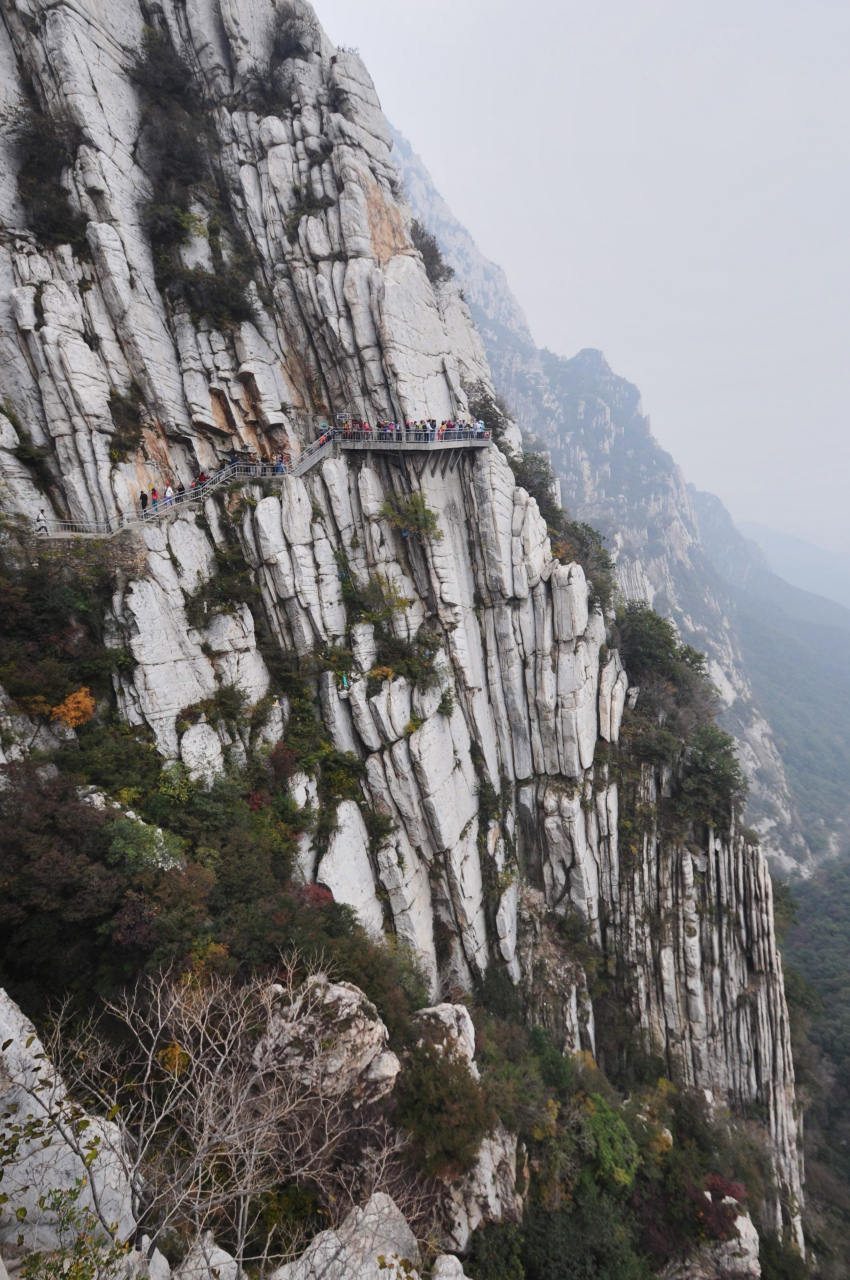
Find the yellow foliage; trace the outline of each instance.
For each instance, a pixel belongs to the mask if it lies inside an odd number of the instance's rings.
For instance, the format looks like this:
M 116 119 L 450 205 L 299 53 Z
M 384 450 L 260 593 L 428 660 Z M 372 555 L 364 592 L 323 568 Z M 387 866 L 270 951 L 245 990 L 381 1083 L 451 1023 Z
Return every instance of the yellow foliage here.
M 183 1075 L 190 1063 L 190 1055 L 177 1042 L 173 1042 L 157 1053 L 158 1059 L 164 1070 L 173 1075 Z
M 40 715 L 46 716 L 51 714 L 52 710 L 50 705 L 43 696 L 39 695 L 31 698 L 19 699 L 19 704 L 26 713 L 33 716 Z
M 535 1140 L 541 1140 L 555 1137 L 557 1130 L 557 1122 L 560 1110 L 560 1105 L 555 1099 L 551 1098 L 546 1102 L 545 1113 L 533 1124 L 532 1135 Z
M 51 720 L 60 720 L 67 728 L 76 728 L 86 723 L 94 716 L 96 708 L 95 700 L 88 687 L 84 687 L 69 695 L 62 703 L 51 709 Z
M 192 976 L 199 980 L 205 980 L 214 973 L 226 973 L 230 966 L 229 949 L 226 944 L 216 943 L 211 938 L 195 943 L 192 949 Z M 217 859 L 219 855 L 214 852 L 213 857 Z

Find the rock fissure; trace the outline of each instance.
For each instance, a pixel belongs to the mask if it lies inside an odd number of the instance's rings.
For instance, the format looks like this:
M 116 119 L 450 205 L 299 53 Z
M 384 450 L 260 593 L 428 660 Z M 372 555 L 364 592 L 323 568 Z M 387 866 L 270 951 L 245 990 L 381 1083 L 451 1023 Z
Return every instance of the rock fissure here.
M 310 14 L 311 50 L 282 59 L 272 78 L 291 92 L 266 115 L 254 109 L 251 80 L 268 74 L 275 6 L 265 0 L 159 7 L 173 47 L 193 70 L 221 171 L 222 199 L 250 244 L 254 284 L 240 301 L 251 315 L 214 325 L 178 302 L 179 289 L 159 280 L 144 213 L 152 189 L 139 139 L 143 99 L 126 66 L 130 50 L 141 51 L 146 14 L 134 3 L 57 0 L 32 32 L 23 0 L 2 0 L 1 46 L 39 68 L 46 107 L 71 111 L 85 135 L 70 176 L 71 200 L 87 218 L 91 260 L 28 235 L 4 188 L 14 189 L 14 149 L 0 148 L 4 231 L 0 245 L 0 401 L 0 443 L 5 513 L 32 522 L 42 507 L 81 526 L 132 520 L 140 493 L 218 471 L 232 449 L 291 454 L 294 466 L 277 493 L 248 473 L 238 494 L 219 489 L 123 535 L 141 559 L 113 595 L 110 622 L 135 662 L 113 678 L 120 715 L 150 732 L 161 756 L 201 789 L 257 749 L 293 751 L 289 792 L 299 811 L 324 809 L 325 827 L 301 833 L 295 875 L 350 907 L 373 935 L 391 934 L 418 958 L 432 998 L 461 996 L 499 973 L 561 1051 L 606 1053 L 594 965 L 608 974 L 643 1043 L 681 1083 L 709 1092 L 715 1106 L 765 1108 L 779 1191 L 768 1212 L 799 1236 L 801 1177 L 787 1019 L 765 860 L 730 823 L 670 833 L 654 817 L 670 796 L 671 770 L 641 765 L 639 783 L 621 784 L 617 768 L 630 679 L 581 565 L 555 556 L 545 518 L 496 445 L 391 451 L 373 448 L 308 452 L 315 417 L 341 411 L 363 420 L 466 417 L 469 385 L 494 393 L 480 338 L 454 281 L 431 282 L 413 244 L 377 96 L 358 54 L 335 50 Z M 139 386 L 145 443 L 123 461 L 110 456 L 114 399 Z M 15 453 L 26 433 L 55 457 L 50 498 Z M 416 498 L 436 529 L 400 526 L 387 503 Z M 488 1158 L 501 1180 L 517 1141 L 497 1133 Z M 258 720 L 216 712 L 224 689 Z M 456 1240 L 464 1248 L 475 1213 L 459 1201 Z M 352 768 L 330 798 L 321 787 L 340 759 Z M 180 247 L 201 255 L 209 232 Z M 576 454 L 570 464 L 578 485 L 587 461 Z M 576 933 L 574 955 L 557 930 Z M 234 253 L 221 233 L 221 261 Z

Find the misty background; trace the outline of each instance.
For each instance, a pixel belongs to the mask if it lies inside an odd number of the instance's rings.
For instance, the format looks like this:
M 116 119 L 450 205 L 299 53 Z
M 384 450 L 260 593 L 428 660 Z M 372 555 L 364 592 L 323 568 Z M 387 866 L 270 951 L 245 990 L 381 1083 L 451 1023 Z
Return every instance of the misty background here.
M 791 578 L 779 548 L 756 531 L 765 527 L 850 557 L 850 504 L 847 499 L 850 410 L 850 177 L 847 164 L 850 79 L 846 73 L 850 7 L 816 0 L 803 7 L 782 0 L 528 0 L 522 5 L 496 0 L 316 0 L 317 12 L 332 40 L 359 49 L 376 83 L 384 109 L 423 158 L 443 196 L 486 254 L 504 267 L 537 342 L 567 357 L 586 346 L 601 348 L 616 372 L 639 385 L 654 432 L 696 486 L 715 492 L 764 547 L 774 568 Z

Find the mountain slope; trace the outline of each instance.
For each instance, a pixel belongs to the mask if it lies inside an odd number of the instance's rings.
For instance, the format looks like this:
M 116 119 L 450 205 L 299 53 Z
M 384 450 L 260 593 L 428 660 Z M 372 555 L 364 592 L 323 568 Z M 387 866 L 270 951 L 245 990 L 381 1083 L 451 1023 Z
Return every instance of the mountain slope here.
M 774 572 L 799 588 L 837 602 L 843 607 L 850 609 L 850 557 L 814 545 L 799 537 L 776 531 L 756 522 L 740 521 L 738 527 L 743 534 L 757 543 Z
M 639 389 L 613 373 L 600 352 L 585 349 L 570 360 L 534 345 L 524 316 L 498 268 L 485 260 L 434 189 L 423 163 L 396 131 L 394 155 L 401 168 L 413 212 L 436 235 L 456 271 L 483 339 L 496 387 L 514 407 L 524 431 L 550 454 L 566 508 L 576 517 L 594 525 L 604 534 L 615 558 L 620 589 L 626 598 L 647 600 L 674 619 L 684 638 L 707 654 L 725 705 L 724 722 L 735 735 L 751 787 L 748 817 L 775 865 L 790 873 L 809 864 L 812 855 L 843 844 L 847 807 L 841 785 L 850 755 L 850 735 L 844 715 L 850 684 L 831 630 L 850 623 L 841 606 L 793 587 L 773 573 L 759 548 L 740 534 L 720 501 L 687 485 L 673 459 L 659 446 L 641 409 Z M 817 725 L 829 725 L 829 750 L 816 751 Z
M 490 384 L 486 356 L 456 282 L 431 278 L 416 245 L 378 96 L 359 55 L 333 46 L 306 0 L 139 0 L 1 0 L 0 49 L 28 106 L 0 149 L 21 199 L 5 202 L 0 238 L 0 462 L 2 470 L 0 745 L 13 786 L 2 788 L 0 978 L 29 1000 L 71 988 L 87 999 L 160 965 L 193 975 L 270 973 L 293 948 L 324 965 L 326 948 L 393 1019 L 406 1062 L 375 1062 L 381 1081 L 406 1071 L 408 1133 L 421 1132 L 420 1168 L 447 1181 L 443 1234 L 459 1252 L 486 1221 L 515 1221 L 525 1186 L 556 1241 L 585 1213 L 624 1245 L 645 1226 L 644 1202 L 672 1235 L 646 1243 L 659 1265 L 728 1234 L 735 1217 L 724 1196 L 745 1156 L 721 1158 L 725 1108 L 760 1126 L 759 1227 L 801 1245 L 802 1174 L 788 1017 L 766 860 L 738 821 L 740 776 L 700 675 L 667 623 L 643 609 L 615 632 L 569 542 L 553 543 L 538 504 L 494 442 L 327 441 L 303 475 L 268 466 L 179 504 L 167 500 L 112 539 L 40 536 L 29 517 L 43 506 L 79 522 L 137 515 L 142 495 L 218 471 L 233 452 L 298 456 L 334 414 L 380 420 L 464 415 L 469 383 Z M 473 1005 L 498 1082 L 492 1111 L 465 1063 L 410 1029 L 411 1009 L 433 999 Z M 525 1069 L 512 1054 L 534 1031 L 552 1083 L 529 1113 Z M 462 1130 L 471 1097 L 480 1115 L 463 1156 L 431 1148 L 430 1122 Z M 651 690 L 677 698 L 677 719 L 658 735 Z M 613 380 L 628 431 L 643 431 L 632 389 Z M 633 1113 L 644 1156 L 621 1117 L 638 1089 L 653 1112 Z M 630 664 L 646 685 L 637 707 L 627 705 Z M 694 1131 L 711 1160 L 680 1161 Z M 502 286 L 484 263 L 477 286 L 484 299 Z M 663 642 L 654 659 L 640 646 L 641 626 Z M 681 1115 L 664 1139 L 673 1083 Z M 521 331 L 521 315 L 505 301 L 502 323 Z M 35 743 L 57 772 L 28 757 Z M 441 1016 L 472 1025 L 464 1008 Z

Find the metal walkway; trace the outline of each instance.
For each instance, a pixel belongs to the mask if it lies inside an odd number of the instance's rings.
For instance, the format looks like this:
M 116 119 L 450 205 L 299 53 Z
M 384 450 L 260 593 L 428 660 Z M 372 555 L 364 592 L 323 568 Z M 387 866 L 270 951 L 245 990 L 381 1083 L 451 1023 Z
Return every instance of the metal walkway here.
M 111 537 L 126 529 L 138 528 L 174 515 L 180 510 L 197 507 L 214 491 L 233 482 L 256 481 L 275 483 L 303 475 L 320 461 L 341 451 L 364 452 L 391 452 L 442 451 L 463 448 L 489 448 L 491 441 L 489 432 L 481 433 L 474 430 L 453 429 L 441 435 L 435 431 L 406 429 L 391 432 L 377 429 L 338 431 L 320 437 L 302 451 L 296 462 L 288 464 L 234 462 L 226 465 L 203 483 L 169 499 L 159 499 L 156 506 L 131 515 L 123 514 L 106 521 L 47 521 L 45 526 L 36 525 L 36 533 L 43 537 Z

